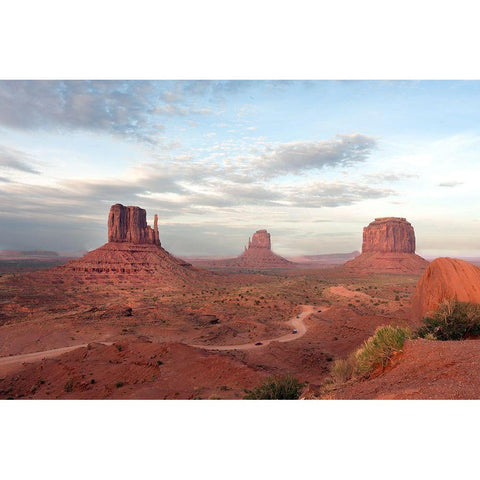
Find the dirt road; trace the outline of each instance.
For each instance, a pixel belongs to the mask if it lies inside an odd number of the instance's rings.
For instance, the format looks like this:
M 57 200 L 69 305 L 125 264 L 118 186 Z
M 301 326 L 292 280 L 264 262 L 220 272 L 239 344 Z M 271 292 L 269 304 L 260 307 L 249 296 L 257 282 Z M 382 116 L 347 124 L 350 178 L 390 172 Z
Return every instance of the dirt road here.
M 319 310 L 323 312 L 327 311 L 329 307 L 320 307 L 312 305 L 300 305 L 302 312 L 291 319 L 287 322 L 292 328 L 297 330 L 296 335 L 291 332 L 279 337 L 263 340 L 259 340 L 255 342 L 243 344 L 215 346 L 194 344 L 189 346 L 211 350 L 247 350 L 259 348 L 267 345 L 274 341 L 281 342 L 289 342 L 297 339 L 303 336 L 307 330 L 304 320 L 309 316 Z M 262 345 L 256 345 L 257 342 L 261 342 Z
M 25 354 L 4 357 L 0 357 L 0 374 L 4 374 L 13 369 L 20 364 L 36 362 L 48 358 L 53 358 L 82 347 L 87 347 L 87 343 L 37 352 Z M 284 335 L 275 338 L 257 341 L 261 342 L 264 347 L 274 341 L 281 342 L 289 342 L 297 339 L 303 336 L 307 330 L 304 320 L 313 313 L 317 312 L 321 308 L 322 312 L 328 310 L 328 307 L 319 307 L 312 305 L 300 305 L 302 311 L 287 322 L 292 328 L 297 330 L 296 335 L 290 332 Z M 247 350 L 261 347 L 254 344 L 257 342 L 247 343 L 248 344 L 215 346 L 203 345 L 196 345 L 190 344 L 190 346 L 210 350 Z M 105 345 L 112 345 L 114 342 L 96 342 Z
M 88 346 L 88 343 L 70 346 L 25 354 L 8 356 L 6 357 L 0 357 L 0 374 L 4 374 L 19 364 L 26 363 L 31 363 L 43 360 L 43 359 L 56 357 L 73 350 Z M 94 343 L 100 343 L 104 345 L 112 345 L 114 342 L 91 342 Z

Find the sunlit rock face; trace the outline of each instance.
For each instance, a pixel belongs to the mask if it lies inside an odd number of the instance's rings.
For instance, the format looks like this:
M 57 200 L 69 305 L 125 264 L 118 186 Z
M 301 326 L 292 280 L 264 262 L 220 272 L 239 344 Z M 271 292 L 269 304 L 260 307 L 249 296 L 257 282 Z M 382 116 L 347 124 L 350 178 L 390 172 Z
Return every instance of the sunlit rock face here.
M 375 252 L 415 253 L 416 246 L 415 239 L 415 235 L 413 227 L 405 218 L 393 217 L 385 217 L 381 218 L 377 218 L 363 229 L 363 236 L 362 253 Z
M 443 301 L 450 300 L 455 300 L 463 302 L 480 303 L 480 268 L 462 260 L 451 258 L 436 258 L 428 267 L 418 282 L 416 288 L 412 301 L 412 316 L 414 320 L 421 320 L 426 315 L 435 311 Z

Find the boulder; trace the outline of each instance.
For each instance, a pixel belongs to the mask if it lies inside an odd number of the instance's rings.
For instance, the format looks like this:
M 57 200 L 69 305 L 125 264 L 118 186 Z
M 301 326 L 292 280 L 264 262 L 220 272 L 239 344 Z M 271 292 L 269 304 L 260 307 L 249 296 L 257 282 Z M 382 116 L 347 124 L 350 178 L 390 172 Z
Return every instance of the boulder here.
M 418 282 L 412 300 L 412 306 L 411 310 L 413 319 L 419 321 L 428 314 L 434 312 L 444 300 L 457 300 L 463 302 L 480 303 L 480 269 L 466 261 L 446 257 L 435 259 L 428 267 Z

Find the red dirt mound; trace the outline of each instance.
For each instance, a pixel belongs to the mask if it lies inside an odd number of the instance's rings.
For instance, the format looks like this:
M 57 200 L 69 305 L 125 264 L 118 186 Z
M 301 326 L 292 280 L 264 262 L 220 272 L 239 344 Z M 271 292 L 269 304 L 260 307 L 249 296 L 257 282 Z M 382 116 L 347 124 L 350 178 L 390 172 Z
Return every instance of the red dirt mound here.
M 388 369 L 383 373 L 371 379 L 354 383 L 340 388 L 330 393 L 327 397 L 338 399 L 480 399 L 480 378 L 478 374 L 480 367 L 480 341 L 476 340 L 456 341 L 438 341 L 416 340 L 406 342 L 403 354 L 399 354 Z
M 465 302 L 480 303 L 480 269 L 469 263 L 462 260 L 450 258 L 436 258 L 428 267 L 423 275 L 419 280 L 412 301 L 412 318 L 415 320 L 421 320 L 427 313 L 435 311 L 441 302 L 448 299 L 454 299 Z

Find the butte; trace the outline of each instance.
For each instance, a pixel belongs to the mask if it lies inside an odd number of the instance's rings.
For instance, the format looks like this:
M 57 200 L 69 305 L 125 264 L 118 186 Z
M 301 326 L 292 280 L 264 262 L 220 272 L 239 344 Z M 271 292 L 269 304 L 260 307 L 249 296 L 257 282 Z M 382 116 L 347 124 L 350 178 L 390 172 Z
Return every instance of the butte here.
M 124 206 L 120 204 L 114 204 L 110 209 L 108 220 L 108 242 L 102 246 L 88 253 L 81 258 L 73 260 L 61 267 L 56 268 L 57 272 L 72 273 L 76 276 L 103 278 L 139 279 L 143 281 L 150 279 L 160 280 L 167 283 L 187 282 L 207 273 L 193 267 L 188 263 L 173 256 L 161 246 L 158 229 L 158 218 L 156 214 L 153 228 L 147 225 L 145 209 L 135 206 Z
M 416 244 L 415 235 L 413 227 L 405 218 L 393 217 L 381 217 L 376 219 L 363 229 L 363 235 L 362 254 L 352 260 L 345 263 L 344 267 L 354 273 L 366 274 L 371 273 L 395 273 L 418 274 L 423 272 L 428 265 L 426 260 L 415 254 Z
M 235 258 L 217 262 L 217 265 L 233 267 L 257 269 L 268 268 L 286 268 L 295 264 L 274 253 L 271 249 L 271 235 L 267 230 L 263 229 L 255 232 L 248 242 L 248 248 L 246 245 L 242 254 Z

